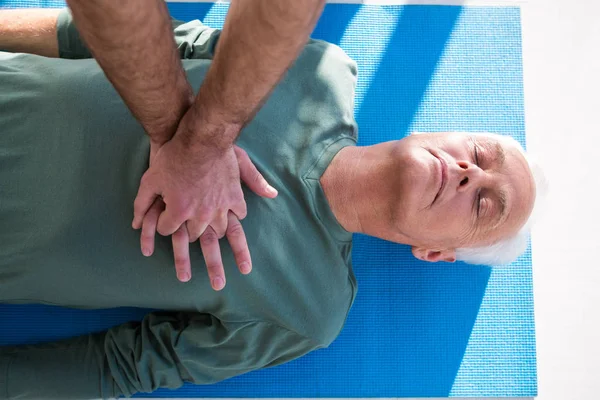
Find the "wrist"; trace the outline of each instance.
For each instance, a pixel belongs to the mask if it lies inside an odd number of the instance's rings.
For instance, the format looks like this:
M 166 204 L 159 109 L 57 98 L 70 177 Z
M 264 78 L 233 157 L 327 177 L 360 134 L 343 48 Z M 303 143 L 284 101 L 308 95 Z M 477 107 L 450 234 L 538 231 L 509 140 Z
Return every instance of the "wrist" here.
M 194 93 L 186 79 L 176 85 L 171 92 L 173 95 L 166 94 L 165 98 L 171 98 L 171 101 L 165 101 L 165 108 L 162 113 L 160 118 L 155 119 L 146 123 L 142 122 L 146 131 L 150 137 L 152 141 L 159 143 L 164 143 L 170 140 L 175 134 L 183 118 L 194 102 Z
M 187 112 L 177 133 L 191 150 L 200 149 L 205 152 L 208 147 L 217 151 L 224 152 L 231 149 L 243 126 L 238 123 L 228 122 L 226 118 L 221 117 L 218 113 L 212 114 L 199 108 L 194 105 Z

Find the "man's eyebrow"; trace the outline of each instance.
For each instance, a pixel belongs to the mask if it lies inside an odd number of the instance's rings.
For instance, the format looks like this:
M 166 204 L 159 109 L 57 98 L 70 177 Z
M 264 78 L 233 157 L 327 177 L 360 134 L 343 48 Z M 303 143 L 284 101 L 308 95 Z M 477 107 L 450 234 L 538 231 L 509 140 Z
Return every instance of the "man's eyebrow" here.
M 503 188 L 498 193 L 498 198 L 500 205 L 500 212 L 498 218 L 496 218 L 496 222 L 494 223 L 493 228 L 495 229 L 502 223 L 506 220 L 508 212 L 508 197 L 506 192 Z M 502 153 L 502 157 L 504 156 L 504 153 Z M 502 158 L 503 162 L 504 158 Z
M 505 221 L 508 216 L 508 198 L 507 193 L 502 187 L 497 195 L 499 195 L 500 209 L 501 209 L 499 217 L 497 220 L 496 227 Z M 506 155 L 503 147 L 498 140 L 495 145 L 497 168 L 501 168 L 505 161 Z
M 497 141 L 495 144 L 495 158 L 498 163 L 498 167 L 500 167 L 504 164 L 505 160 L 505 152 L 500 142 Z

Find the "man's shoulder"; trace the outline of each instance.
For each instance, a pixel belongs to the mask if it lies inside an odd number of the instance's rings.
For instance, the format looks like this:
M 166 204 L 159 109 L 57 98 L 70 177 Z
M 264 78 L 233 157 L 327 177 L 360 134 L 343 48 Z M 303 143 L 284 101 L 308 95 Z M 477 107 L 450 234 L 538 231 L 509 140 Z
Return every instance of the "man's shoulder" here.
M 343 130 L 353 132 L 350 136 L 356 137 L 354 115 L 354 101 L 357 83 L 357 65 L 341 48 L 336 45 L 320 40 L 311 39 L 289 71 L 286 81 L 298 96 L 302 98 L 302 110 L 321 122 L 326 121 L 337 124 L 344 124 L 348 129 Z M 307 100 L 312 102 L 313 109 L 307 106 Z M 327 132 L 334 132 L 329 128 Z
M 307 43 L 305 47 L 305 52 L 310 53 L 316 54 L 320 54 L 327 57 L 330 61 L 336 60 L 342 63 L 356 66 L 356 62 L 350 58 L 350 57 L 341 47 L 337 45 L 323 40 L 311 38 Z
M 355 61 L 349 57 L 347 53 L 340 47 L 334 44 L 321 40 L 311 38 L 298 58 L 298 62 L 313 65 L 316 72 L 326 74 L 332 72 L 337 76 L 347 74 L 346 78 L 355 81 L 357 74 L 357 65 Z

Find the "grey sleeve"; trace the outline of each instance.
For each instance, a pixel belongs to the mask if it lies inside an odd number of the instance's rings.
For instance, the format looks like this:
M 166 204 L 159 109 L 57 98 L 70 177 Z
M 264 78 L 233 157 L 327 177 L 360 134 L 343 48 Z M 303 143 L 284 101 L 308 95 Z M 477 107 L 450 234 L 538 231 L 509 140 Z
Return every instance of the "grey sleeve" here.
M 174 37 L 179 53 L 181 59 L 212 59 L 222 30 L 207 27 L 198 20 L 194 20 L 186 23 L 179 21 L 173 20 Z
M 317 348 L 311 340 L 279 326 L 263 321 L 241 322 L 224 322 L 208 314 L 192 313 L 153 312 L 147 315 L 142 322 L 133 322 L 117 326 L 105 332 L 86 335 L 57 342 L 0 348 L 0 399 L 51 399 L 112 398 L 124 395 L 128 397 L 139 392 L 151 392 L 159 388 L 175 389 L 187 382 L 199 384 L 210 384 L 257 369 L 278 365 L 299 357 Z
M 203 24 L 198 20 L 191 21 L 186 23 L 173 19 L 172 22 L 175 42 L 181 59 L 212 59 L 221 31 L 217 29 L 210 28 Z M 60 58 L 75 59 L 93 58 L 91 53 L 81 38 L 73 20 L 71 13 L 67 8 L 60 12 L 57 22 L 57 36 Z
M 71 14 L 68 9 L 63 9 L 58 15 L 56 28 L 59 53 L 59 58 L 72 59 L 78 59 L 93 58 L 93 57 L 84 42 L 83 42 L 75 25 Z

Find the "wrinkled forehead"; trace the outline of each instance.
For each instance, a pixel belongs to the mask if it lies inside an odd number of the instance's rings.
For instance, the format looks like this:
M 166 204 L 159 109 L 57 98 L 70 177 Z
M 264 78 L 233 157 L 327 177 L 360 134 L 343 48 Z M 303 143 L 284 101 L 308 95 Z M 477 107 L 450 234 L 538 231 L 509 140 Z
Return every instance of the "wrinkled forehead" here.
M 534 178 L 524 151 L 520 144 L 511 137 L 493 134 L 485 134 L 481 137 L 498 145 L 499 150 L 503 152 L 504 162 L 499 171 L 502 177 L 504 186 L 508 192 L 509 200 L 509 209 L 508 216 L 502 225 L 497 227 L 497 234 L 503 236 L 498 238 L 499 239 L 514 235 L 526 224 L 530 217 L 536 200 L 536 188 Z
M 523 147 L 516 139 L 511 136 L 493 133 L 485 132 L 479 133 L 465 133 L 468 135 L 478 138 L 487 139 L 500 144 L 505 151 L 516 152 L 520 154 L 523 158 L 523 160 L 527 163 L 525 156 L 525 151 Z

